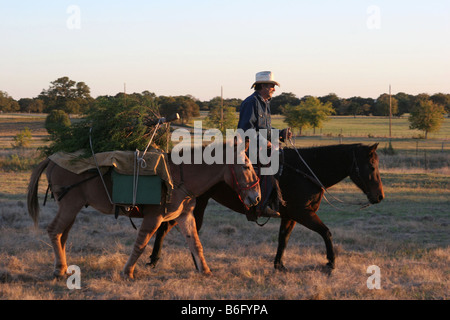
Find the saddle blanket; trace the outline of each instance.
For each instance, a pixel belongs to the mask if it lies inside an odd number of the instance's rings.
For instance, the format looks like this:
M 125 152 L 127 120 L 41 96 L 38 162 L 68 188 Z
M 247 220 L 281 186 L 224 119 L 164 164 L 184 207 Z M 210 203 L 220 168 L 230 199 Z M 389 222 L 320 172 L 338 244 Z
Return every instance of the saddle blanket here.
M 116 172 L 123 175 L 133 175 L 137 167 L 136 160 L 136 153 L 132 151 L 114 151 L 108 152 L 99 153 L 95 155 L 99 168 L 108 167 L 113 167 Z M 158 175 L 165 183 L 170 193 L 173 189 L 173 184 L 167 162 L 167 155 L 161 151 L 156 149 L 149 149 L 144 157 L 145 163 L 145 167 L 139 166 L 139 175 Z M 75 174 L 80 174 L 92 169 L 96 169 L 96 164 L 93 157 L 85 158 L 82 157 L 84 151 L 80 151 L 73 153 L 57 152 L 48 158 L 59 166 Z

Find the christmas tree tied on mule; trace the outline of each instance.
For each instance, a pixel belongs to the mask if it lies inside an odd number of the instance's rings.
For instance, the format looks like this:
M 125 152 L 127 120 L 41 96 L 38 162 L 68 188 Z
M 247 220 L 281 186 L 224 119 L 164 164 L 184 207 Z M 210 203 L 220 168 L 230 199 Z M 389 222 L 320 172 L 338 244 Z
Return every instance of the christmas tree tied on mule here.
M 91 134 L 95 153 L 114 151 L 133 151 L 146 149 L 150 139 L 156 130 L 151 130 L 158 122 L 161 117 L 158 105 L 152 101 L 144 103 L 138 97 L 122 96 L 97 98 L 95 103 L 86 113 L 83 119 L 75 119 L 68 125 L 66 121 L 56 121 L 62 125 L 50 124 L 46 127 L 50 135 L 50 145 L 42 149 L 46 156 L 59 152 L 73 153 L 82 150 L 82 157 L 91 157 L 90 136 Z M 159 130 L 152 140 L 152 148 L 168 149 L 168 139 L 170 132 L 169 122 L 165 122 L 165 130 Z M 59 110 L 57 120 L 62 118 Z

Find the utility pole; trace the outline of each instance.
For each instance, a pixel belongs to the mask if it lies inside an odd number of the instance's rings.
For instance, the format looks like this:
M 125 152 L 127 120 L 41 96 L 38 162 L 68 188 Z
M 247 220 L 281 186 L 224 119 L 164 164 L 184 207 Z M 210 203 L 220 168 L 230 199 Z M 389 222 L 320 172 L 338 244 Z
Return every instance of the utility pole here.
M 221 114 L 220 127 L 223 131 L 224 123 L 224 118 L 223 101 L 223 86 L 221 86 Z
M 126 87 L 126 83 L 124 83 L 124 93 L 125 107 L 127 107 L 127 100 Z
M 391 85 L 389 85 L 389 140 L 391 143 L 392 133 L 392 104 L 391 89 Z

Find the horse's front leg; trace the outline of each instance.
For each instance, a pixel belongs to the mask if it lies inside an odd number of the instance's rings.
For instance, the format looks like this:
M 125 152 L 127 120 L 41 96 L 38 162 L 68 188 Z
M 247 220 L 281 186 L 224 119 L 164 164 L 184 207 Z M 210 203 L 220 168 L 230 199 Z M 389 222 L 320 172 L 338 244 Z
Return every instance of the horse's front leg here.
M 173 227 L 177 225 L 177 222 L 174 220 L 166 222 L 165 223 L 164 221 L 158 229 L 156 233 L 153 249 L 151 254 L 149 258 L 151 260 L 145 265 L 155 268 L 157 263 L 159 260 L 161 255 L 162 245 L 165 237 Z
M 274 266 L 276 270 L 285 271 L 287 271 L 282 261 L 283 255 L 288 243 L 291 234 L 296 224 L 297 223 L 293 220 L 285 218 L 282 218 L 279 231 L 278 245 L 277 252 L 274 263 Z
M 206 275 L 210 275 L 211 271 L 208 266 L 204 257 L 202 245 L 199 238 L 193 213 L 193 210 L 195 205 L 195 201 L 192 201 L 193 203 L 186 206 L 184 211 L 176 220 L 180 227 L 181 231 L 185 237 L 188 243 L 189 248 L 193 256 L 196 265 L 199 271 L 200 272 Z
M 124 268 L 123 273 L 124 277 L 131 279 L 134 279 L 134 270 L 138 259 L 145 249 L 149 241 L 154 233 L 158 228 L 161 224 L 163 220 L 162 214 L 158 212 L 148 212 L 144 211 L 144 217 L 141 226 L 139 230 L 138 236 L 135 242 L 133 250 Z
M 321 235 L 325 243 L 327 255 L 327 261 L 328 259 L 327 267 L 331 269 L 335 269 L 335 254 L 332 241 L 332 235 L 330 231 L 326 225 L 320 219 L 315 212 L 308 212 L 301 216 L 298 222 L 311 230 L 315 231 Z

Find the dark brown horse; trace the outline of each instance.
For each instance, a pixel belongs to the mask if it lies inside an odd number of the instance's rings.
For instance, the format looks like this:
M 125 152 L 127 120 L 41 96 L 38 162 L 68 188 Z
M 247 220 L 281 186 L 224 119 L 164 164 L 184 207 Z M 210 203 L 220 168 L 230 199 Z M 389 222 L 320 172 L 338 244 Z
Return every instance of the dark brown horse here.
M 328 261 L 327 265 L 330 269 L 335 267 L 335 255 L 333 247 L 331 232 L 316 214 L 325 192 L 321 184 L 327 189 L 348 177 L 365 193 L 370 203 L 375 204 L 383 200 L 384 194 L 378 168 L 378 158 L 376 151 L 378 144 L 367 146 L 358 144 L 309 148 L 296 150 L 287 148 L 281 152 L 279 185 L 286 205 L 279 208 L 282 216 L 279 234 L 278 248 L 274 264 L 276 269 L 285 270 L 282 257 L 293 229 L 297 222 L 320 234 L 325 242 Z M 242 205 L 231 188 L 222 183 L 220 183 L 198 198 L 194 212 L 198 228 L 201 228 L 204 213 L 209 199 L 212 198 L 219 203 L 239 213 L 247 213 L 247 209 Z M 165 236 L 176 223 L 172 221 L 163 224 L 157 232 L 154 246 L 149 265 L 155 267 L 160 255 L 163 240 Z M 308 169 L 298 155 L 297 150 L 314 173 L 313 175 Z M 315 174 L 320 182 L 315 178 Z
M 174 165 L 169 156 L 168 162 L 175 187 L 172 193 L 170 203 L 165 203 L 166 195 L 162 192 L 161 205 L 143 205 L 141 209 L 143 220 L 132 252 L 124 268 L 123 275 L 132 279 L 136 263 L 153 234 L 163 222 L 175 219 L 186 239 L 199 271 L 205 274 L 211 273 L 203 254 L 203 249 L 199 239 L 193 213 L 197 197 L 207 191 L 212 187 L 220 182 L 224 182 L 242 201 L 242 206 L 252 206 L 258 203 L 261 195 L 257 176 L 251 163 L 243 151 L 239 156 L 235 151 L 235 164 L 192 164 Z M 115 214 L 114 206 L 109 199 L 99 176 L 90 179 L 92 173 L 75 174 L 59 166 L 47 158 L 33 171 L 29 184 L 28 199 L 28 211 L 37 226 L 39 213 L 38 194 L 38 184 L 40 176 L 47 168 L 47 177 L 53 193 L 58 198 L 62 193 L 66 186 L 77 185 L 58 201 L 59 209 L 57 215 L 48 227 L 48 232 L 54 251 L 55 256 L 54 277 L 63 277 L 67 270 L 65 247 L 69 232 L 79 211 L 85 206 L 89 205 L 101 212 L 107 214 Z M 111 176 L 106 174 L 105 179 L 107 188 L 111 194 Z M 237 157 L 243 157 L 243 161 L 237 161 Z

